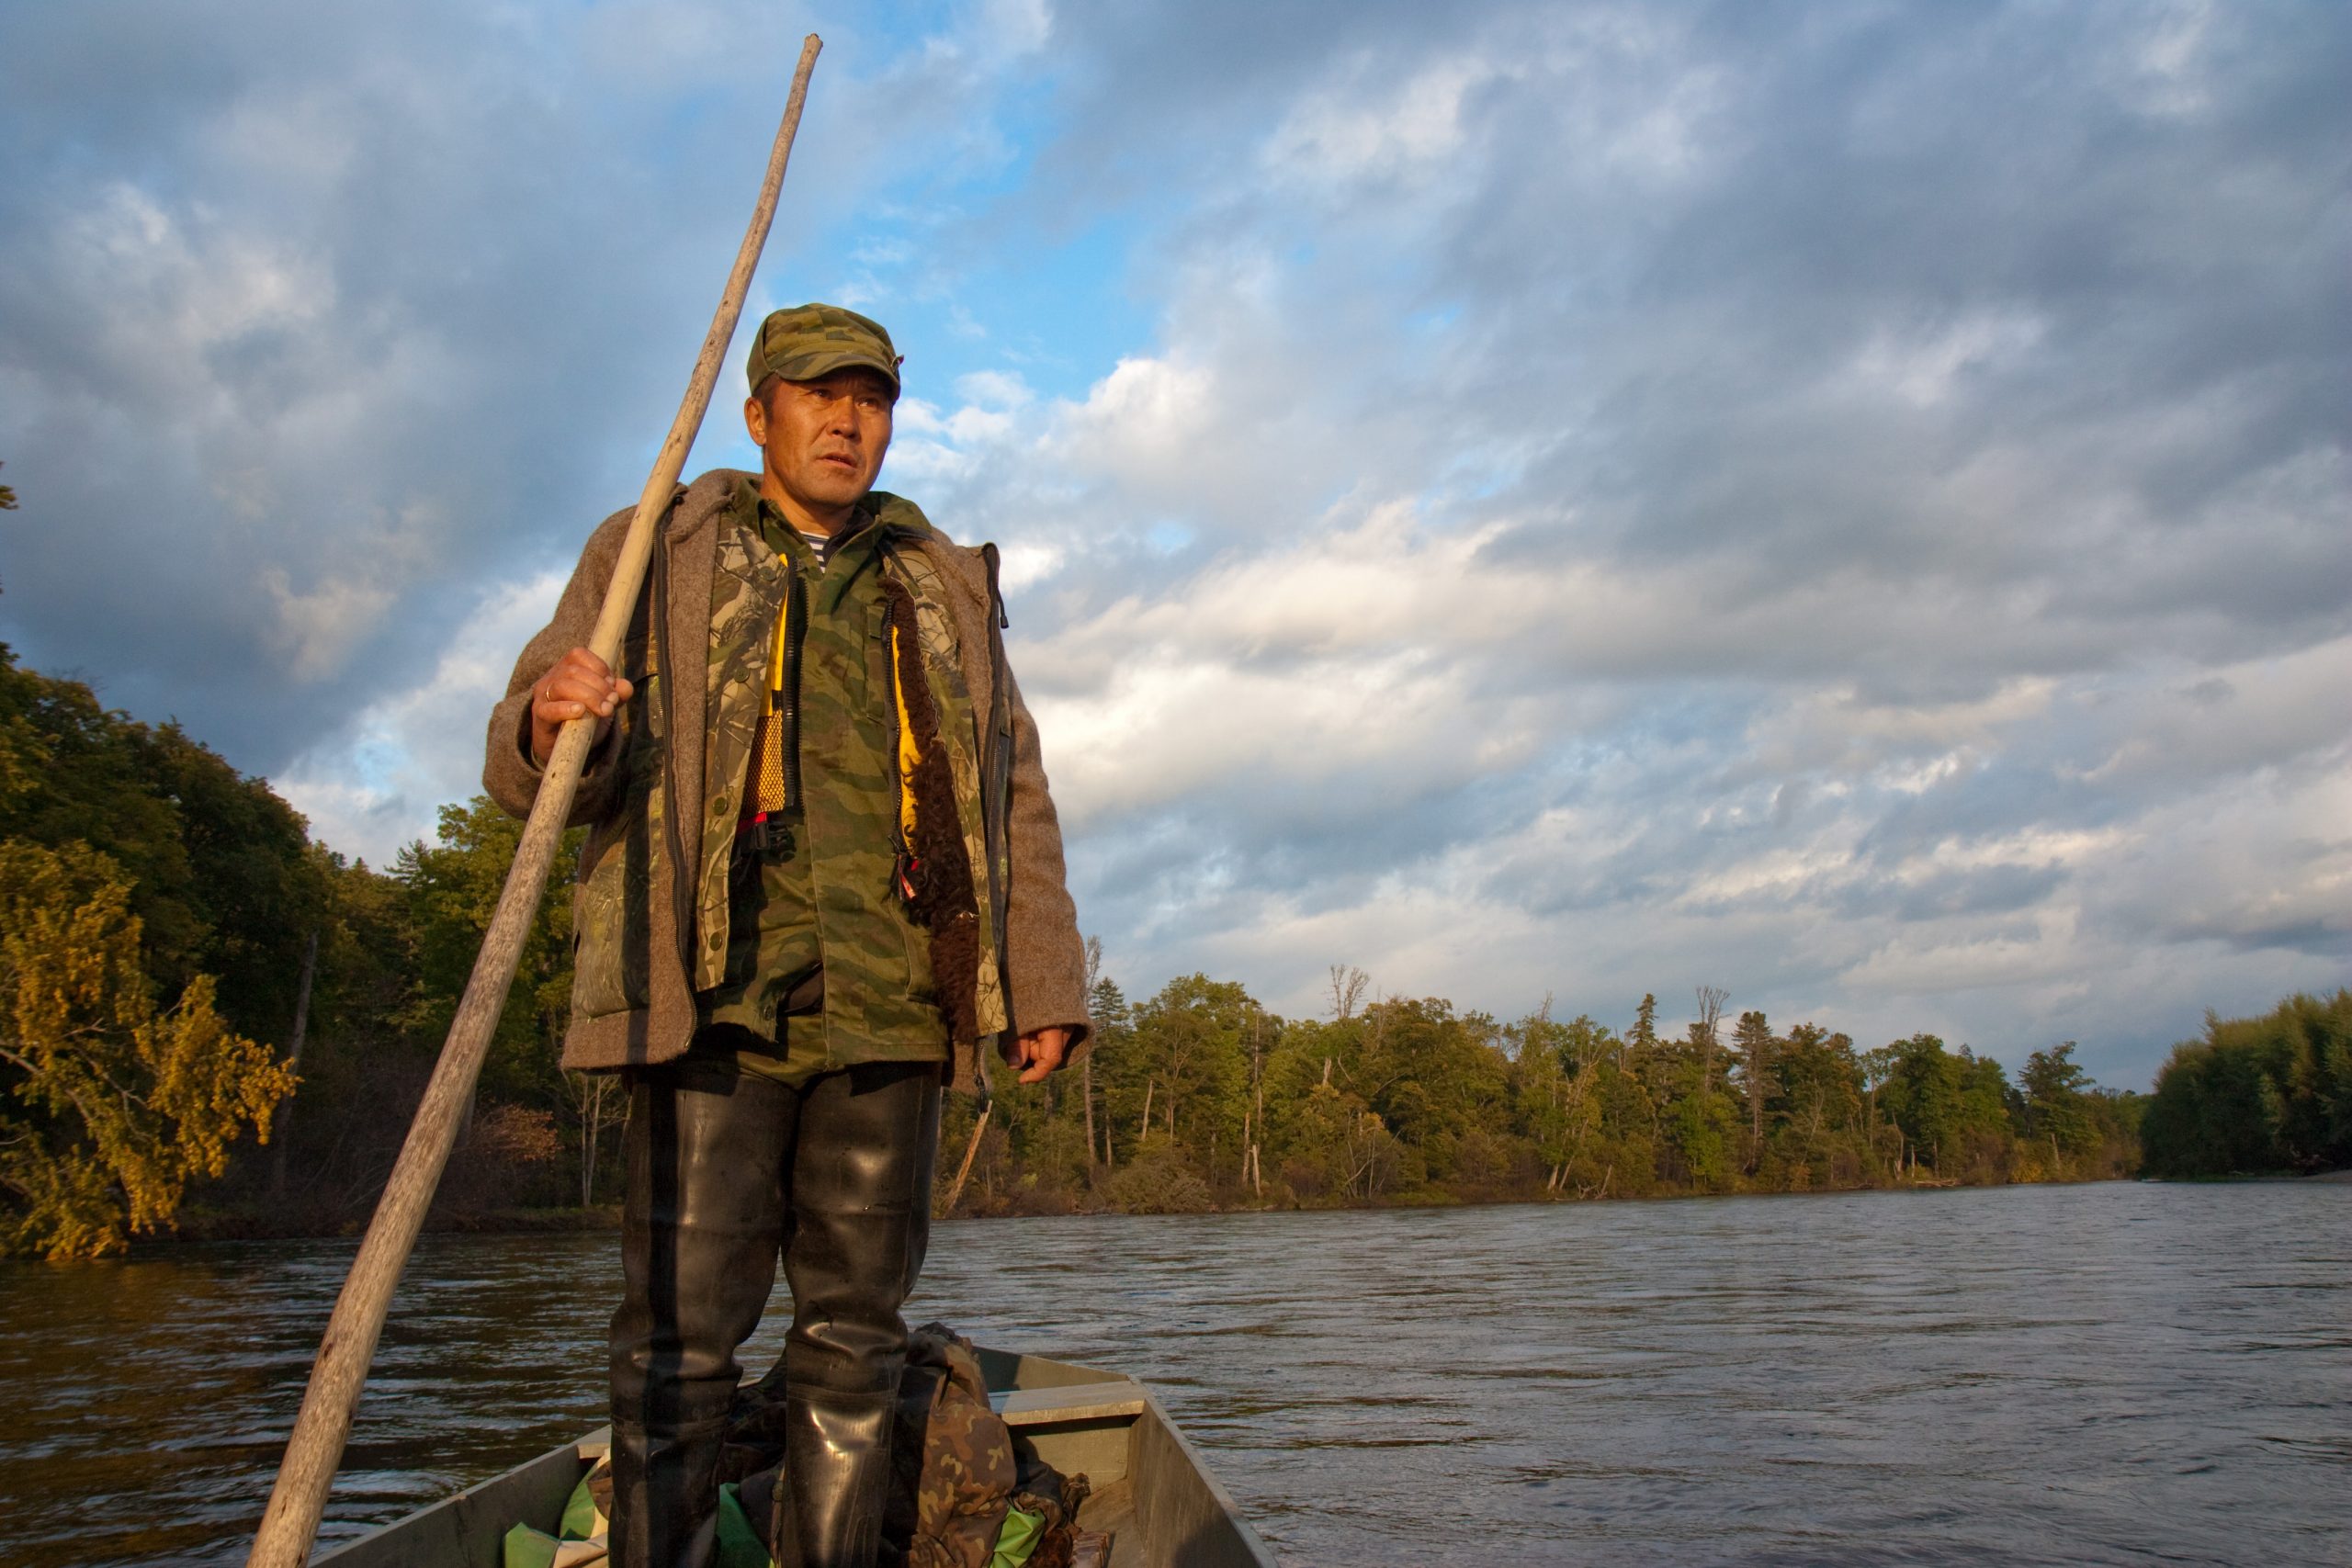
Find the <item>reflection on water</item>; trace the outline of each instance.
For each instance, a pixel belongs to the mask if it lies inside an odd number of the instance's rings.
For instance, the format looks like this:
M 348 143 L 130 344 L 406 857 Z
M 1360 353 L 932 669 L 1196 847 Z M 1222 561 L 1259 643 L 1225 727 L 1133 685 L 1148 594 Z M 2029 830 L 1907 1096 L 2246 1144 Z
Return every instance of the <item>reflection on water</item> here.
M 957 1223 L 941 1227 L 914 1316 L 943 1316 L 979 1338 L 1130 1371 L 1151 1382 L 1288 1563 L 2095 1562 L 2346 1563 L 2352 1546 L 2352 1187 L 2087 1187 L 1348 1213 Z M 162 1258 L 68 1269 L 0 1265 L 0 1562 L 241 1562 L 351 1245 L 316 1243 L 181 1248 Z M 601 1421 L 601 1335 L 616 1279 L 614 1235 L 428 1238 L 407 1274 L 329 1513 L 325 1539 L 345 1538 Z

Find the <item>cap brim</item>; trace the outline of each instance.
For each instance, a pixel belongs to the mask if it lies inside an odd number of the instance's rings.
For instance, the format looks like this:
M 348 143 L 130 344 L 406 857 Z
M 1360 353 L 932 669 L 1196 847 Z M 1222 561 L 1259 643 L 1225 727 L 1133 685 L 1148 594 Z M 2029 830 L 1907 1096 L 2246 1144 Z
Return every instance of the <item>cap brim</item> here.
M 894 397 L 901 392 L 901 381 L 896 367 L 873 355 L 851 349 L 823 351 L 788 357 L 779 362 L 771 361 L 765 373 L 794 382 L 811 381 L 843 368 L 855 367 L 870 369 L 882 376 L 890 386 Z

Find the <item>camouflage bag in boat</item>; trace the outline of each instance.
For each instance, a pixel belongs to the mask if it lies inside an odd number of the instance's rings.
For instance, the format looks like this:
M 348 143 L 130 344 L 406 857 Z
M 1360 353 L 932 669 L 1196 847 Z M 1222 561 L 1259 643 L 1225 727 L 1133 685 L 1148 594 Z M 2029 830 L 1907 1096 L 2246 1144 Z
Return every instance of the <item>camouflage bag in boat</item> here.
M 978 1356 L 971 1343 L 936 1322 L 913 1332 L 902 1384 L 892 1454 L 897 1473 L 883 1529 L 881 1564 L 899 1568 L 1068 1568 L 1074 1517 L 1089 1488 L 1083 1474 L 1065 1477 L 1034 1456 L 1018 1456 L 1010 1430 L 990 1406 Z
M 970 1343 L 943 1324 L 933 1323 L 912 1332 L 901 1381 L 892 1449 L 894 1472 L 878 1562 L 886 1568 L 1071 1568 L 1076 1540 L 1075 1517 L 1090 1488 L 1084 1474 L 1063 1475 L 1033 1455 L 1019 1456 L 1010 1430 L 990 1406 L 978 1356 Z M 719 1472 L 722 1481 L 741 1481 L 745 1509 L 763 1517 L 782 1454 L 783 1383 L 780 1370 L 739 1393 Z

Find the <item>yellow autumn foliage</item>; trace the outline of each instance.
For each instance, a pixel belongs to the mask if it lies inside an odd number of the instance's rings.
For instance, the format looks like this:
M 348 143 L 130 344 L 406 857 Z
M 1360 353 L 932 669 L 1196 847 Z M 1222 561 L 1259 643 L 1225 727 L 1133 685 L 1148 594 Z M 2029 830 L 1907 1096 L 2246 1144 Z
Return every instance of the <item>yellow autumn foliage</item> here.
M 8 1081 L 8 1101 L 0 1101 L 0 1252 L 37 1253 L 56 1261 L 124 1250 L 130 1236 L 170 1225 L 191 1179 L 225 1171 L 230 1146 L 248 1122 L 266 1140 L 270 1112 L 298 1082 L 269 1047 L 230 1032 L 215 1011 L 212 979 L 197 977 L 171 1010 L 159 1009 L 141 963 L 141 921 L 130 912 L 130 886 L 111 859 L 80 843 L 55 850 L 14 840 L 0 843 L 0 1077 Z

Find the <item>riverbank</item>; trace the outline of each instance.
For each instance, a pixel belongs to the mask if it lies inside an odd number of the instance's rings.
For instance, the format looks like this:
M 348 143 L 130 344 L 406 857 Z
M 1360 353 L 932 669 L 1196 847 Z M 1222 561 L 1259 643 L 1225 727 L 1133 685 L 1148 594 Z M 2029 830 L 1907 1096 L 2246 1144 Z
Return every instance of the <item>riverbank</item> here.
M 969 1190 L 952 1212 L 937 1203 L 933 1218 L 999 1220 L 1064 1217 L 1136 1217 L 1167 1214 L 1266 1214 L 1470 1209 L 1525 1203 L 1571 1205 L 1623 1200 L 1635 1194 L 1547 1191 L 1493 1190 L 1466 1193 L 1427 1188 L 1372 1201 L 1309 1202 L 1297 1198 L 1257 1199 L 1233 1194 L 1170 1205 L 1122 1207 L 1101 1190 L 1072 1196 L 1014 1192 L 995 1199 Z M 139 1238 L 131 1247 L 134 1257 L 175 1246 L 356 1237 L 366 1229 L 366 1214 L 328 1224 L 305 1224 L 300 1210 L 194 1209 L 184 1213 L 175 1234 Z M 434 1212 L 424 1228 L 427 1235 L 551 1235 L 618 1231 L 623 1221 L 619 1203 L 585 1206 Z M 2039 1177 L 2030 1180 L 1966 1183 L 1930 1176 L 1835 1186 L 1775 1188 L 1749 1185 L 1721 1190 L 1655 1189 L 1637 1195 L 1642 1201 L 1690 1201 L 1770 1196 L 1818 1197 L 1871 1191 L 1950 1190 L 1963 1187 L 2064 1186 L 2133 1179 L 2129 1174 Z M 2284 1176 L 2205 1179 L 2228 1182 L 2311 1180 L 2352 1182 L 2352 1169 L 2312 1178 Z
M 324 1225 L 303 1222 L 300 1215 L 241 1210 L 199 1211 L 183 1215 L 174 1235 L 139 1238 L 132 1246 L 133 1254 L 178 1243 L 255 1242 L 355 1237 L 365 1232 L 368 1215 Z M 557 1234 L 619 1230 L 622 1221 L 618 1203 L 588 1207 L 534 1209 L 518 1208 L 469 1213 L 433 1213 L 424 1227 L 425 1234 L 450 1235 L 492 1234 Z
M 1125 1209 L 1104 1201 L 1021 1207 L 1016 1195 L 999 1201 L 976 1201 L 969 1196 L 951 1213 L 937 1211 L 934 1217 L 996 1220 L 1068 1216 L 1117 1216 L 1175 1213 L 1207 1214 L 1282 1213 L 1471 1208 L 1507 1204 L 1599 1202 L 1623 1196 L 1536 1191 L 1468 1195 L 1426 1190 L 1381 1201 L 1319 1203 L 1235 1200 L 1181 1209 Z M 1724 1190 L 1657 1190 L 1642 1195 L 1646 1200 L 1701 1201 L 1716 1198 L 1774 1196 L 1806 1197 L 1875 1191 L 1948 1190 L 1961 1187 L 2072 1186 L 2135 1179 L 2176 1185 L 2352 1185 L 2352 1168 L 2306 1175 L 2289 1172 L 2236 1174 L 2217 1177 L 2157 1179 L 2129 1176 L 2073 1176 L 1968 1184 L 1936 1178 L 1797 1189 L 1741 1188 Z M 182 1244 L 315 1239 L 358 1235 L 366 1229 L 364 1218 L 324 1228 L 287 1223 L 286 1216 L 237 1211 L 201 1211 L 187 1216 L 175 1235 L 142 1238 L 133 1247 L 134 1255 Z M 582 1207 L 517 1209 L 435 1215 L 425 1227 L 429 1235 L 548 1235 L 619 1230 L 622 1212 L 617 1203 Z

